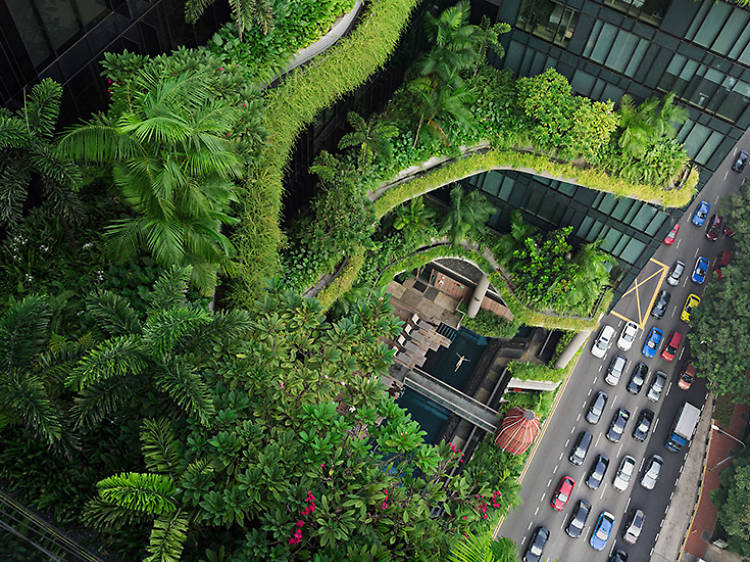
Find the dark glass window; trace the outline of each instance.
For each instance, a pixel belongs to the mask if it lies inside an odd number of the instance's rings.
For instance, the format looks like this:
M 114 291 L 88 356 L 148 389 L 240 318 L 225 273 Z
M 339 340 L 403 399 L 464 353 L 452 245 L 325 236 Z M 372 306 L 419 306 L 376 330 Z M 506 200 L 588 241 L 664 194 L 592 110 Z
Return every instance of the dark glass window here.
M 561 46 L 566 47 L 573 35 L 577 21 L 578 12 L 572 8 L 547 0 L 524 0 L 521 6 L 516 24 L 518 28 Z
M 583 52 L 583 56 L 628 76 L 632 77 L 642 61 L 648 45 L 648 41 L 633 34 L 622 30 L 610 24 L 597 20 L 594 25 Z
M 604 4 L 618 10 L 628 14 L 653 25 L 658 26 L 666 13 L 672 0 L 604 0 Z
M 672 91 L 683 100 L 706 111 L 713 113 L 729 121 L 736 122 L 750 103 L 750 84 L 731 76 L 726 73 L 699 63 L 680 54 L 674 54 L 666 70 L 658 83 L 658 88 L 664 91 Z
M 22 38 L 25 49 L 35 68 L 40 68 L 73 44 L 95 22 L 111 11 L 106 0 L 6 0 L 6 5 Z
M 740 61 L 743 56 L 748 57 L 748 43 L 750 39 L 750 33 L 748 29 L 748 23 L 750 19 L 750 13 L 726 2 L 704 2 L 700 8 L 685 36 L 686 39 L 721 54 Z M 745 58 L 744 63 L 748 64 L 749 59 Z

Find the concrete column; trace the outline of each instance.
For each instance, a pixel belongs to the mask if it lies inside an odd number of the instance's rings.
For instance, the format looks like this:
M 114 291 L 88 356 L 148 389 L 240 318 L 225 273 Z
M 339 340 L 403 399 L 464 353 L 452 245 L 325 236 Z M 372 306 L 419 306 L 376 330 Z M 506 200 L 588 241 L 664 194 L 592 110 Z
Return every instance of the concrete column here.
M 481 304 L 485 297 L 489 286 L 489 279 L 487 274 L 483 273 L 481 278 L 476 287 L 473 293 L 467 308 L 467 316 L 470 318 L 475 318 L 480 308 Z
M 573 338 L 569 344 L 556 361 L 554 365 L 554 369 L 561 369 L 566 367 L 571 359 L 579 349 L 588 339 L 591 333 L 591 330 L 585 330 L 577 333 Z

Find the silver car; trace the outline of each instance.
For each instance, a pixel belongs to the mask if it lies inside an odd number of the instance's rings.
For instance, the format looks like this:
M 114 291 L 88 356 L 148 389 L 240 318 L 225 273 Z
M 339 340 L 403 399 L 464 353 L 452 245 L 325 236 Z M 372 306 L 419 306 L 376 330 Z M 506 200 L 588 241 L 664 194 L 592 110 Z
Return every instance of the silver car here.
M 645 513 L 639 509 L 635 509 L 623 530 L 623 539 L 630 544 L 635 544 L 639 538 L 645 522 Z
M 640 481 L 642 487 L 648 490 L 653 490 L 659 478 L 663 464 L 663 458 L 655 453 L 651 458 Z
M 617 385 L 627 365 L 627 359 L 622 355 L 618 354 L 612 359 L 608 368 L 605 380 L 606 383 L 613 386 Z
M 669 285 L 673 286 L 677 286 L 685 270 L 685 265 L 683 261 L 677 260 L 673 266 L 672 270 L 669 275 L 666 281 Z
M 627 351 L 631 348 L 634 341 L 638 333 L 638 325 L 632 321 L 628 321 L 625 325 L 622 330 L 619 338 L 617 342 L 617 347 L 623 351 Z
M 596 357 L 601 359 L 605 356 L 607 351 L 611 345 L 615 332 L 614 327 L 604 324 L 599 335 L 592 346 L 591 353 Z
M 619 491 L 623 491 L 627 488 L 635 470 L 636 462 L 632 456 L 626 455 L 622 460 L 613 481 L 613 487 Z
M 657 370 L 649 386 L 647 397 L 649 401 L 657 402 L 660 398 L 666 383 L 667 379 L 667 375 L 661 370 Z

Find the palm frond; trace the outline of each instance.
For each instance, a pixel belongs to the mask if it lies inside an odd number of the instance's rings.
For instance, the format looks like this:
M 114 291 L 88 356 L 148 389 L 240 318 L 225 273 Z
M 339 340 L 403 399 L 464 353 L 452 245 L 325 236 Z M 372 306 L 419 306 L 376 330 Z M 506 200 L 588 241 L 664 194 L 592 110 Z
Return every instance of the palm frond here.
M 190 274 L 190 267 L 173 266 L 162 272 L 157 280 L 149 297 L 149 305 L 151 310 L 164 310 L 171 309 L 177 306 L 182 306 L 187 303 L 186 296 Z
M 77 391 L 96 383 L 115 377 L 126 377 L 140 374 L 145 370 L 147 363 L 143 353 L 142 345 L 139 338 L 131 335 L 112 338 L 102 343 L 92 350 L 82 359 L 71 373 L 66 383 L 71 388 Z
M 37 355 L 47 348 L 48 340 L 48 330 L 51 313 L 48 305 L 44 297 L 28 296 L 20 301 L 14 301 L 6 309 L 0 320 L 0 362 L 5 372 L 11 372 L 16 369 L 22 369 L 31 365 Z
M 4 150 L 9 148 L 18 149 L 27 148 L 31 143 L 31 136 L 23 120 L 15 116 L 0 114 L 0 150 Z
M 148 514 L 130 510 L 120 506 L 103 500 L 99 498 L 94 498 L 86 503 L 83 512 L 82 518 L 85 524 L 98 530 L 104 530 L 121 529 L 148 522 L 152 516 Z
M 71 411 L 76 427 L 88 430 L 95 429 L 104 419 L 113 417 L 116 412 L 133 399 L 136 394 L 142 391 L 141 382 L 146 385 L 146 381 L 131 377 L 106 379 L 102 381 L 89 384 L 76 394 Z
M 177 562 L 180 560 L 182 551 L 187 537 L 187 532 L 189 520 L 185 514 L 178 510 L 174 513 L 169 515 L 163 515 L 155 519 L 147 548 L 149 555 L 144 560 L 144 562 Z
M 169 354 L 180 339 L 192 335 L 199 327 L 211 323 L 211 316 L 207 311 L 195 308 L 182 307 L 165 310 L 154 310 L 147 320 L 144 330 L 144 341 L 156 356 L 163 357 Z
M 32 88 L 31 94 L 25 101 L 24 112 L 31 132 L 34 136 L 50 140 L 54 133 L 59 113 L 63 90 L 61 85 L 50 78 L 46 78 Z
M 169 363 L 161 365 L 154 377 L 157 388 L 167 393 L 181 409 L 187 413 L 198 417 L 202 424 L 208 426 L 215 412 L 212 396 L 209 388 L 205 383 L 201 375 L 194 366 L 186 361 L 173 360 Z
M 143 422 L 140 434 L 141 447 L 144 457 L 146 467 L 149 471 L 165 473 L 175 478 L 179 458 L 178 443 L 173 433 L 170 420 L 164 418 L 153 420 L 147 419 Z
M 127 300 L 121 296 L 110 291 L 98 291 L 88 297 L 86 304 L 86 312 L 96 320 L 98 326 L 110 337 L 124 336 L 130 334 L 136 334 L 140 332 L 140 326 L 138 315 Z
M 178 510 L 175 500 L 176 487 L 174 482 L 170 477 L 158 474 L 129 472 L 120 474 L 103 479 L 97 483 L 97 488 L 100 498 L 106 502 L 132 511 L 160 515 L 173 513 Z
M 26 426 L 51 445 L 62 436 L 62 426 L 60 413 L 50 400 L 42 380 L 38 377 L 29 373 L 15 371 L 7 374 L 0 381 L 0 390 L 3 394 L 0 404 L 14 413 L 16 417 L 24 421 Z

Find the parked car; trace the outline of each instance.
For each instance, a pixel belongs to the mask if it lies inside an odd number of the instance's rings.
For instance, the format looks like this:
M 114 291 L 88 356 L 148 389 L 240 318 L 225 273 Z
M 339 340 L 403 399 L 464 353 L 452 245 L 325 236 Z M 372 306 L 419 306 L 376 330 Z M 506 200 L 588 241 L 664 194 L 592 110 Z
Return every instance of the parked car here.
M 675 224 L 663 241 L 664 244 L 670 246 L 674 243 L 679 232 L 680 228 L 680 224 Z
M 702 227 L 705 223 L 708 216 L 709 211 L 711 207 L 707 201 L 703 200 L 698 204 L 691 220 L 692 224 L 698 227 Z
M 606 435 L 607 439 L 613 442 L 619 442 L 624 432 L 628 420 L 630 416 L 630 412 L 623 408 L 619 408 L 613 417 L 608 431 Z
M 579 435 L 574 446 L 569 459 L 574 465 L 578 466 L 582 465 L 588 452 L 592 439 L 592 434 L 587 431 L 583 431 Z
M 598 391 L 590 403 L 586 416 L 587 422 L 596 425 L 600 419 L 606 405 L 609 396 L 603 391 Z
M 661 354 L 662 359 L 666 361 L 671 362 L 675 357 L 679 348 L 683 338 L 683 334 L 678 331 L 673 331 L 666 343 L 663 350 Z
M 551 503 L 552 508 L 558 511 L 562 511 L 570 497 L 575 486 L 575 480 L 569 476 L 562 476 L 552 498 Z
M 608 325 L 604 325 L 601 330 L 592 347 L 591 352 L 596 358 L 603 358 L 611 345 L 615 332 L 614 328 Z
M 691 279 L 694 283 L 703 284 L 709 267 L 709 261 L 704 256 L 700 256 L 697 260 Z
M 627 385 L 627 391 L 633 394 L 638 394 L 640 391 L 648 375 L 649 370 L 647 365 L 642 362 L 638 362 L 631 373 L 630 379 Z
M 628 486 L 634 472 L 635 472 L 636 462 L 632 456 L 626 455 L 622 460 L 620 464 L 613 480 L 613 487 L 619 491 L 624 491 Z
M 715 213 L 708 222 L 708 226 L 705 234 L 706 238 L 712 241 L 716 241 L 723 230 L 723 221 L 721 216 Z
M 654 419 L 654 412 L 648 409 L 643 409 L 640 414 L 636 422 L 633 432 L 633 437 L 637 440 L 642 442 L 646 440 Z
M 664 316 L 671 297 L 671 294 L 665 290 L 661 290 L 659 293 L 651 311 L 651 316 L 660 319 Z
M 566 532 L 570 537 L 575 538 L 579 537 L 582 533 L 591 510 L 591 504 L 581 498 L 577 504 L 573 515 L 572 515 L 566 528 Z
M 739 173 L 743 171 L 747 164 L 748 160 L 748 152 L 741 149 L 731 167 L 732 171 Z
M 653 358 L 655 355 L 663 338 L 663 331 L 656 327 L 654 325 L 649 332 L 646 340 L 644 343 L 641 354 L 647 358 Z
M 713 270 L 716 274 L 718 279 L 720 280 L 724 277 L 723 273 L 722 268 L 729 264 L 731 259 L 731 254 L 727 251 L 723 251 L 718 254 L 714 264 Z
M 634 322 L 630 321 L 625 324 L 617 341 L 617 347 L 623 351 L 629 351 L 638 333 L 638 325 Z
M 609 465 L 609 460 L 606 456 L 599 454 L 591 466 L 587 475 L 586 484 L 590 489 L 598 489 L 605 475 Z
M 602 551 L 605 547 L 615 523 L 615 516 L 606 511 L 602 511 L 593 530 L 590 540 L 590 546 L 598 551 Z
M 678 285 L 683 274 L 685 270 L 685 265 L 683 261 L 677 260 L 674 264 L 670 273 L 666 280 L 669 285 L 674 286 Z
M 612 554 L 608 562 L 628 562 L 628 555 L 624 550 L 620 549 L 616 549 Z
M 529 542 L 523 557 L 523 562 L 539 562 L 549 538 L 550 532 L 546 527 L 540 526 L 534 532 Z
M 688 296 L 680 316 L 681 321 L 689 323 L 690 319 L 690 313 L 693 308 L 698 306 L 701 300 L 699 296 L 691 292 Z
M 666 384 L 667 376 L 663 371 L 657 370 L 651 382 L 647 393 L 647 397 L 650 401 L 657 402 L 660 398 L 665 385 Z
M 617 385 L 627 365 L 627 359 L 622 355 L 618 354 L 611 360 L 607 370 L 607 374 L 605 377 L 605 382 L 613 386 Z
M 643 528 L 645 520 L 645 513 L 639 509 L 635 509 L 623 530 L 623 539 L 630 544 L 635 544 L 639 537 Z
M 685 390 L 691 389 L 690 388 L 695 379 L 696 374 L 696 370 L 694 366 L 688 361 L 685 367 L 679 376 L 678 383 L 678 388 Z
M 664 460 L 660 455 L 654 454 L 645 466 L 644 472 L 640 482 L 641 486 L 649 490 L 653 490 L 660 476 Z

